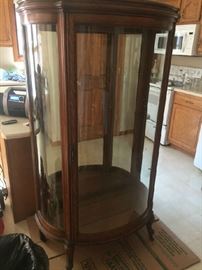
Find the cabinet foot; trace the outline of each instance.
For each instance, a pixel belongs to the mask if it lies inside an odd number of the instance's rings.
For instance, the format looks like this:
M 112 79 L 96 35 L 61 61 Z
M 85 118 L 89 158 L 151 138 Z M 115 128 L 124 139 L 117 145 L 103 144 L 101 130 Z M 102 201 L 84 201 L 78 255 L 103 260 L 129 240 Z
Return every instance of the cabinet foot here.
M 67 257 L 67 261 L 66 270 L 71 270 L 73 269 L 73 265 L 74 249 L 74 245 L 72 243 L 68 242 L 66 242 L 65 245 L 66 253 Z
M 153 241 L 154 241 L 154 231 L 152 227 L 153 223 L 155 222 L 155 218 L 153 212 L 152 215 L 149 221 L 146 225 L 150 240 Z
M 46 236 L 39 230 L 39 233 L 40 239 L 42 242 L 46 242 L 47 240 Z

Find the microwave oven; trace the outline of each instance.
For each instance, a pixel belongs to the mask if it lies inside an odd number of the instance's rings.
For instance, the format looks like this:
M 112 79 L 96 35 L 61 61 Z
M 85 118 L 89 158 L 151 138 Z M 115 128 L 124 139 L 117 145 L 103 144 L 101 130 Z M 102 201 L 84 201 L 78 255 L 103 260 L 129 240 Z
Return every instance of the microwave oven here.
M 183 55 L 187 56 L 196 55 L 197 50 L 197 46 L 199 35 L 200 25 L 198 24 L 189 24 L 187 25 L 177 25 L 176 27 L 174 39 L 173 50 L 172 54 L 175 55 Z M 164 54 L 166 50 L 167 38 L 167 33 L 157 33 L 156 36 L 154 48 L 154 52 L 158 54 Z

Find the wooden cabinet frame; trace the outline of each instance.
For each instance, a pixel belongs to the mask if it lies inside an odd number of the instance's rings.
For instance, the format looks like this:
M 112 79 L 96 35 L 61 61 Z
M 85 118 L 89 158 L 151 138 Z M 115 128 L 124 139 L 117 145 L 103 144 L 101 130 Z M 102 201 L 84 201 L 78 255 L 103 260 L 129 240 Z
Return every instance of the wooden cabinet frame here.
M 21 3 L 18 9 L 21 13 L 22 19 L 25 15 L 24 26 L 31 28 L 30 24 L 56 23 L 56 27 L 59 49 L 59 84 L 61 124 L 62 170 L 63 209 L 64 230 L 57 228 L 50 224 L 41 210 L 41 203 L 37 202 L 37 210 L 36 219 L 40 229 L 46 236 L 63 240 L 67 246 L 68 260 L 67 270 L 73 268 L 73 251 L 76 244 L 102 243 L 119 238 L 123 235 L 134 232 L 146 224 L 150 237 L 153 237 L 152 224 L 154 220 L 152 205 L 161 131 L 166 94 L 175 24 L 178 17 L 177 8 L 139 1 L 115 1 L 109 0 L 103 3 L 98 0 L 88 1 L 63 1 L 59 2 L 49 1 L 36 2 L 29 0 Z M 115 68 L 117 64 L 117 33 L 142 33 L 141 57 L 138 75 L 137 92 L 135 116 L 134 124 L 137 132 L 132 133 L 133 137 L 130 175 L 139 181 L 142 162 L 143 145 L 146 120 L 149 85 L 154 51 L 154 43 L 156 32 L 165 31 L 169 32 L 162 87 L 161 100 L 159 108 L 155 141 L 148 194 L 145 211 L 137 218 L 120 227 L 94 233 L 80 233 L 79 228 L 79 196 L 78 177 L 79 173 L 78 164 L 78 132 L 77 73 L 78 65 L 76 55 L 77 42 L 76 37 L 79 27 L 85 32 L 85 28 L 91 33 L 107 33 L 108 40 L 106 68 L 107 72 L 106 81 L 106 88 L 107 96 L 104 104 L 105 126 L 103 154 L 103 168 L 110 168 L 112 163 L 112 142 L 115 98 L 114 97 L 114 90 L 116 79 Z M 36 168 L 41 161 L 37 156 L 36 131 L 34 126 L 33 113 L 34 102 L 32 92 L 32 83 L 28 74 L 29 95 L 31 103 L 31 122 L 33 137 L 33 156 Z M 36 172 L 35 181 L 38 192 L 37 197 L 39 198 L 40 185 L 42 177 L 45 178 L 43 169 L 40 175 Z M 31 73 L 28 56 L 27 58 L 27 74 Z M 94 165 L 95 170 L 100 170 L 100 165 Z
M 181 7 L 181 14 L 180 23 L 187 24 L 195 23 L 199 23 L 201 17 L 202 7 L 202 1 L 200 0 L 182 0 Z
M 184 93 L 175 92 L 173 109 L 172 111 L 170 128 L 169 133 L 169 140 L 173 146 L 174 146 L 194 156 L 195 154 L 198 137 L 199 132 L 202 121 L 202 98 L 188 94 Z

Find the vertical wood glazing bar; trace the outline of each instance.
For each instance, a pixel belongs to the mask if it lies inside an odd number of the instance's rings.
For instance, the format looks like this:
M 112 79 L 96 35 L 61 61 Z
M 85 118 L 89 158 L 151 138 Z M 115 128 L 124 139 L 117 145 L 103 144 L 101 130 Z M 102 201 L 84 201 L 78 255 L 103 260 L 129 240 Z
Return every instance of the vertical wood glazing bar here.
M 65 30 L 66 20 L 65 12 L 61 12 L 59 17 L 58 24 L 58 37 L 59 51 L 60 59 L 59 57 L 60 65 L 60 73 L 59 71 L 60 77 L 60 110 L 61 120 L 60 118 L 61 124 L 61 141 L 62 149 L 66 149 L 66 151 L 62 151 L 62 168 L 64 168 L 62 171 L 62 187 L 65 191 L 63 194 L 63 208 L 64 230 L 66 235 L 68 235 L 70 231 L 70 219 L 69 221 L 70 213 L 70 208 L 68 204 L 69 195 L 69 178 L 68 171 L 69 173 L 68 160 L 68 131 L 66 127 L 68 126 L 68 115 L 67 111 L 68 98 L 67 85 L 68 81 L 67 79 L 68 75 L 66 67 L 67 67 L 67 58 L 66 54 L 67 50 L 65 49 L 66 45 L 67 34 Z
M 149 88 L 150 78 L 152 66 L 152 62 L 154 51 L 155 33 L 152 31 L 144 31 L 142 40 L 141 57 L 141 63 L 139 69 L 139 74 L 137 91 L 136 104 L 136 108 L 134 120 L 134 124 L 133 145 L 132 149 L 131 168 L 131 174 L 136 178 L 134 179 L 140 181 L 140 177 L 142 161 L 144 143 L 145 135 L 145 131 L 147 112 L 147 107 Z
M 163 79 L 162 81 L 160 99 L 158 111 L 158 115 L 156 129 L 153 152 L 151 169 L 150 184 L 149 189 L 148 204 L 148 208 L 149 206 L 152 210 L 153 203 L 152 203 L 154 192 L 154 187 L 156 175 L 157 165 L 159 153 L 160 142 L 162 125 L 165 104 L 166 100 L 166 96 L 168 83 L 171 60 L 173 39 L 174 40 L 175 29 L 173 29 L 173 30 L 169 32 L 165 59 L 163 75 Z
M 29 104 L 29 110 L 30 126 L 33 134 L 34 132 L 35 134 L 35 129 L 33 113 L 34 109 L 33 91 L 31 81 L 30 63 L 30 59 L 27 57 L 25 60 L 25 64 L 26 74 L 27 78 L 29 75 L 29 79 L 27 79 L 27 86 L 29 90 L 27 94 L 28 94 Z M 40 199 L 39 179 L 38 176 L 36 167 L 37 169 L 38 167 L 37 153 L 36 144 L 36 136 L 33 136 L 33 138 L 31 141 L 32 152 L 34 157 L 33 160 L 33 166 L 34 170 L 33 171 L 35 183 L 35 188 L 36 206 L 36 210 L 39 210 L 41 206 Z M 23 29 L 24 41 L 24 46 L 25 54 L 28 55 L 28 42 L 26 33 L 28 26 L 23 26 L 22 31 Z
M 70 228 L 69 241 L 77 237 L 79 224 L 78 223 L 78 208 L 74 212 L 74 205 L 78 204 L 78 159 L 77 155 L 78 131 L 77 122 L 78 124 L 77 107 L 77 86 L 76 82 L 77 78 L 76 50 L 76 35 L 74 17 L 66 15 L 66 32 L 67 30 L 66 36 L 67 40 L 66 44 L 67 48 L 66 47 L 67 69 L 68 73 L 66 74 L 67 86 L 67 98 L 68 106 L 67 110 L 68 118 L 68 127 L 72 127 L 68 129 L 68 146 L 69 146 L 68 150 L 69 162 L 68 161 L 69 169 L 69 173 L 68 177 L 75 180 L 69 182 L 68 190 L 69 204 L 70 214 L 69 212 Z
M 116 76 L 117 54 L 118 42 L 118 38 L 116 34 L 108 34 L 107 51 L 107 57 L 106 78 L 106 93 L 104 105 L 104 133 L 103 160 L 103 164 L 105 168 L 109 168 L 112 164 L 113 141 L 114 122 L 115 104 L 115 96 Z

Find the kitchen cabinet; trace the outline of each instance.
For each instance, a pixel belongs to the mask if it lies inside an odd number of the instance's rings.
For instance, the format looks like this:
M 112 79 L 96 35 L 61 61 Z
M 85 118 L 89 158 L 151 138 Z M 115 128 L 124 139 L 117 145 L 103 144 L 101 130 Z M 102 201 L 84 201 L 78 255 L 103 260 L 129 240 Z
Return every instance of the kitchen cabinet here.
M 199 23 L 201 16 L 202 0 L 182 0 L 181 5 L 180 11 L 181 15 L 181 17 L 179 23 L 188 24 L 195 23 Z
M 169 135 L 169 140 L 172 145 L 194 156 L 196 149 L 197 141 L 201 123 L 202 123 L 202 97 L 179 92 L 175 92 L 173 109 L 172 112 L 170 128 Z
M 0 0 L 0 46 L 12 46 L 12 34 L 13 30 L 12 27 L 13 17 L 12 19 L 13 13 L 13 1 L 11 0 Z
M 17 30 L 16 16 L 15 9 L 15 5 L 13 4 L 14 0 L 0 0 L 0 47 L 13 47 L 13 51 L 14 61 L 23 61 L 22 53 L 19 52 L 19 48 Z
M 199 23 L 201 17 L 202 7 L 202 0 L 155 0 L 155 2 L 166 3 L 164 4 L 169 4 L 178 8 L 180 8 L 180 11 L 181 17 L 178 23 L 181 24 L 186 24 Z
M 0 157 L 1 164 L 3 171 L 5 180 L 8 190 L 9 197 L 11 201 L 11 203 L 13 214 L 14 222 L 18 222 L 34 214 L 36 209 L 34 188 L 33 169 L 31 151 L 31 142 L 30 137 L 7 139 L 0 137 Z

